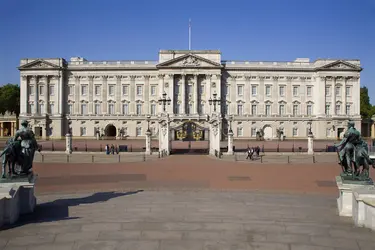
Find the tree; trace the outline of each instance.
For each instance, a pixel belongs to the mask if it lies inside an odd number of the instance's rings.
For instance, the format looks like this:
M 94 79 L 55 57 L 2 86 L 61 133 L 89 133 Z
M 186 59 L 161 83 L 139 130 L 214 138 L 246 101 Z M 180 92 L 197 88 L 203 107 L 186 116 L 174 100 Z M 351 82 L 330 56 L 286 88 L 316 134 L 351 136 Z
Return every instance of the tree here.
M 370 100 L 368 93 L 368 88 L 366 87 L 361 87 L 360 92 L 360 113 L 363 119 L 368 119 L 372 117 L 375 113 L 375 106 L 371 105 Z
M 19 115 L 20 111 L 20 89 L 18 85 L 14 84 L 7 84 L 1 87 L 0 88 L 0 113 L 5 113 L 6 111 L 13 112 Z

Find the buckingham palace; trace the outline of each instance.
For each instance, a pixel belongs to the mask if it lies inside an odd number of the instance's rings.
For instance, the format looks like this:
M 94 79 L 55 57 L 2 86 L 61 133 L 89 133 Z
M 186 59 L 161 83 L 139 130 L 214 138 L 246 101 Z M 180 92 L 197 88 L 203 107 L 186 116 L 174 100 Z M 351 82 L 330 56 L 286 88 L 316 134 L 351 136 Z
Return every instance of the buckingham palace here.
M 207 127 L 207 117 L 217 108 L 222 118 L 222 133 L 224 138 L 230 125 L 233 131 L 235 139 L 255 139 L 258 130 L 263 130 L 265 139 L 274 139 L 281 130 L 286 138 L 306 138 L 310 125 L 316 139 L 336 138 L 342 135 L 349 119 L 354 120 L 357 128 L 361 129 L 360 104 L 360 73 L 362 69 L 359 60 L 345 59 L 319 59 L 312 61 L 307 58 L 298 58 L 290 62 L 248 61 L 222 60 L 220 50 L 160 50 L 158 61 L 91 61 L 81 57 L 72 57 L 69 61 L 62 58 L 50 58 L 22 59 L 19 66 L 21 94 L 20 119 L 28 120 L 36 135 L 45 138 L 62 138 L 69 132 L 74 137 L 95 138 L 98 134 L 110 137 L 144 138 L 146 130 L 150 129 L 153 136 L 158 135 L 158 118 L 161 113 L 167 113 L 172 121 L 171 127 L 177 127 L 186 121 L 193 122 L 202 127 Z M 218 106 L 209 105 L 213 98 L 219 100 Z M 169 101 L 166 106 L 160 105 L 162 98 Z

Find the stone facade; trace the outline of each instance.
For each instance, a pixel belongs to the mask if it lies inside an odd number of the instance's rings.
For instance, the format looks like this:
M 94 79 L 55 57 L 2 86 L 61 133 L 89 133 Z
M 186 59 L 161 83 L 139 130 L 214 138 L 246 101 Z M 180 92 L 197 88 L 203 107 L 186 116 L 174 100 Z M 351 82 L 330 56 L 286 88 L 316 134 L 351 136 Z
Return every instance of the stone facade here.
M 4 114 L 0 114 L 0 137 L 5 137 L 14 136 L 16 131 L 18 127 L 18 118 L 16 114 L 8 111 L 7 110 Z
M 227 135 L 229 115 L 233 118 L 232 127 L 235 139 L 256 137 L 256 131 L 263 129 L 266 138 L 276 138 L 276 129 L 282 129 L 286 138 L 307 138 L 308 122 L 312 120 L 312 130 L 316 139 L 335 138 L 343 132 L 349 118 L 355 121 L 360 130 L 360 73 L 362 69 L 359 60 L 342 60 L 320 59 L 313 62 L 304 58 L 289 62 L 221 61 L 221 51 L 160 50 L 158 61 L 91 61 L 78 57 L 73 57 L 69 62 L 62 58 L 50 59 L 22 59 L 20 64 L 21 98 L 21 110 L 20 119 L 28 119 L 37 136 L 59 138 L 71 131 L 73 137 L 96 138 L 97 131 L 108 136 L 126 136 L 131 138 L 144 137 L 148 127 L 147 117 L 150 116 L 150 129 L 153 137 L 158 138 L 158 116 L 164 109 L 158 102 L 164 92 L 171 102 L 165 109 L 171 120 L 171 129 L 180 126 L 185 120 L 190 120 L 205 128 L 209 128 L 209 116 L 213 111 L 213 106 L 208 104 L 214 93 L 221 99 L 220 111 L 222 119 L 222 138 Z

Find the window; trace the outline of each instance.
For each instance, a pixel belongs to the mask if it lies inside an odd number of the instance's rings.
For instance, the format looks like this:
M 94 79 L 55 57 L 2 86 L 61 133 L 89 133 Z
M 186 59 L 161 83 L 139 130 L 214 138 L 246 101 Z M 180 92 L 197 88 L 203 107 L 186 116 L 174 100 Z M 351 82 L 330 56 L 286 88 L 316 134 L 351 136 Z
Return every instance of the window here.
M 292 130 L 293 136 L 298 136 L 298 128 L 293 128 L 293 132 Z
M 141 136 L 142 134 L 142 128 L 141 127 L 137 127 L 136 130 L 136 136 Z
M 154 96 L 156 95 L 156 86 L 151 86 L 151 95 Z
M 307 107 L 306 111 L 307 109 L 307 115 L 310 116 L 312 115 L 312 105 L 310 104 L 308 104 Z
M 223 111 L 225 115 L 228 114 L 228 104 L 224 104 L 223 107 Z
M 297 86 L 293 86 L 293 96 L 296 96 L 294 97 L 298 96 L 299 92 L 299 87 Z
M 44 95 L 44 86 L 39 86 L 39 95 Z
M 175 106 L 175 112 L 176 114 L 180 114 L 180 105 L 178 102 Z
M 257 94 L 257 86 L 253 85 L 252 84 L 251 90 L 252 96 L 256 96 Z
M 330 137 L 331 135 L 331 130 L 332 129 L 328 128 L 326 130 L 326 137 Z
M 204 94 L 204 85 L 201 84 L 199 87 L 199 92 L 201 95 Z
M 122 94 L 124 95 L 128 95 L 128 86 L 127 85 L 123 85 L 122 88 Z
M 285 86 L 280 86 L 279 89 L 279 95 L 281 96 L 285 96 Z
M 128 113 L 128 104 L 126 103 L 122 105 L 124 106 L 122 108 L 123 110 L 122 109 L 123 113 L 122 111 L 123 115 L 128 115 L 129 111 Z
M 70 85 L 68 88 L 68 93 L 69 95 L 73 95 L 74 93 L 74 87 Z
M 52 97 L 55 93 L 55 90 L 54 85 L 50 85 L 49 88 L 49 93 Z
M 280 104 L 279 107 L 279 115 L 284 115 L 285 113 L 285 108 L 284 104 Z
M 128 131 L 127 127 L 124 127 L 123 129 L 123 133 L 124 135 L 128 135 L 127 131 Z
M 140 96 L 142 95 L 143 90 L 142 86 L 137 86 L 136 91 L 137 89 L 137 95 Z
M 204 112 L 204 103 L 200 103 L 199 106 L 199 114 L 203 114 Z
M 80 136 L 85 136 L 86 134 L 86 127 L 81 127 L 80 130 Z
M 326 96 L 330 96 L 330 86 L 326 86 L 325 89 L 325 94 Z
M 309 86 L 307 88 L 307 96 L 312 96 L 312 88 L 313 87 Z
M 95 95 L 98 96 L 99 96 L 101 92 L 100 87 L 101 86 L 97 85 L 95 87 Z
M 188 106 L 188 114 L 192 114 L 193 112 L 193 104 L 190 103 Z
M 243 115 L 243 105 L 242 104 L 238 104 L 237 107 L 237 115 Z
M 241 85 L 242 86 L 237 86 L 237 94 L 240 96 L 244 95 L 243 94 L 243 86 Z
M 114 104 L 112 103 L 111 102 L 108 106 L 108 113 L 112 115 L 112 114 L 116 113 L 114 111 Z
M 328 103 L 325 107 L 325 113 L 326 115 L 330 115 L 330 106 Z
M 270 116 L 271 114 L 271 105 L 267 104 L 265 107 L 265 114 L 266 116 Z
M 341 96 L 341 95 L 340 91 L 341 93 L 341 89 L 339 86 L 335 88 L 335 95 L 337 96 Z
M 109 85 L 108 87 L 108 91 L 110 96 L 113 96 L 115 91 L 115 86 L 113 85 Z
M 34 104 L 29 104 L 29 113 L 35 113 L 34 110 Z
M 225 85 L 225 93 L 228 97 L 229 95 L 229 90 L 230 92 L 229 87 L 228 85 L 227 85 Z
M 94 114 L 97 115 L 101 114 L 101 105 L 98 103 L 96 103 L 94 107 Z
M 252 115 L 256 115 L 257 113 L 257 106 L 258 105 L 255 104 L 251 105 L 251 113 Z
M 188 85 L 188 94 L 192 94 L 193 92 L 193 86 L 192 85 Z
M 55 104 L 51 103 L 49 105 L 49 112 L 50 114 L 54 114 L 54 105 Z
M 335 111 L 336 115 L 340 115 L 341 113 L 341 105 L 337 104 L 335 108 Z
M 87 113 L 87 105 L 85 104 L 81 104 L 81 113 L 82 115 L 86 115 Z
M 238 127 L 237 130 L 237 136 L 239 137 L 243 136 L 243 128 L 242 127 Z
M 151 111 L 151 115 L 156 115 L 156 105 L 155 104 L 151 104 L 151 109 L 150 107 Z
M 83 86 L 81 86 L 81 94 L 83 95 L 87 95 L 87 86 L 85 85 Z
M 348 103 L 346 106 L 346 112 L 345 110 L 346 114 L 347 115 L 351 115 L 351 111 L 350 113 L 351 109 L 351 107 Z
M 299 114 L 298 110 L 299 112 L 299 105 L 295 104 L 294 106 L 293 104 L 293 116 L 297 116 Z
M 142 115 L 142 104 L 137 104 L 136 107 L 136 114 L 138 115 Z
M 34 86 L 30 86 L 30 95 L 34 95 L 35 94 L 35 90 Z
M 44 103 L 40 103 L 39 106 L 39 113 L 44 114 L 45 112 L 44 107 Z
M 271 86 L 268 86 L 267 84 L 265 91 L 266 92 L 266 96 L 270 96 L 271 94 Z
M 73 105 L 72 104 L 68 104 L 67 114 L 68 113 L 69 114 L 73 114 Z
M 346 87 L 346 95 L 347 97 L 351 96 L 351 88 L 350 87 Z
M 256 128 L 251 128 L 251 137 L 256 137 L 256 132 L 257 132 Z

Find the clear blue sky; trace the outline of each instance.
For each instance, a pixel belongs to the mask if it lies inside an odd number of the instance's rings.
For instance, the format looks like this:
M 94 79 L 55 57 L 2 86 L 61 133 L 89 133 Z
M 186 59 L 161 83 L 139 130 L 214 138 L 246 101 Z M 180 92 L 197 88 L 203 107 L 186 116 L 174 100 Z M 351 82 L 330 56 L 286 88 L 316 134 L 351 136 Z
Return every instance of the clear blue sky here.
M 188 49 L 188 19 L 192 18 L 192 49 L 221 49 L 223 59 L 234 60 L 249 60 L 282 61 L 293 60 L 298 57 L 308 57 L 314 60 L 318 58 L 353 58 L 361 60 L 363 67 L 361 85 L 369 87 L 371 102 L 375 104 L 375 0 L 242 0 L 214 0 L 210 1 L 200 0 L 181 1 L 175 0 L 64 0 L 0 0 L 0 84 L 11 83 L 19 83 L 19 73 L 16 68 L 21 58 L 61 57 L 68 59 L 73 56 L 82 56 L 89 60 L 157 60 L 159 49 Z

